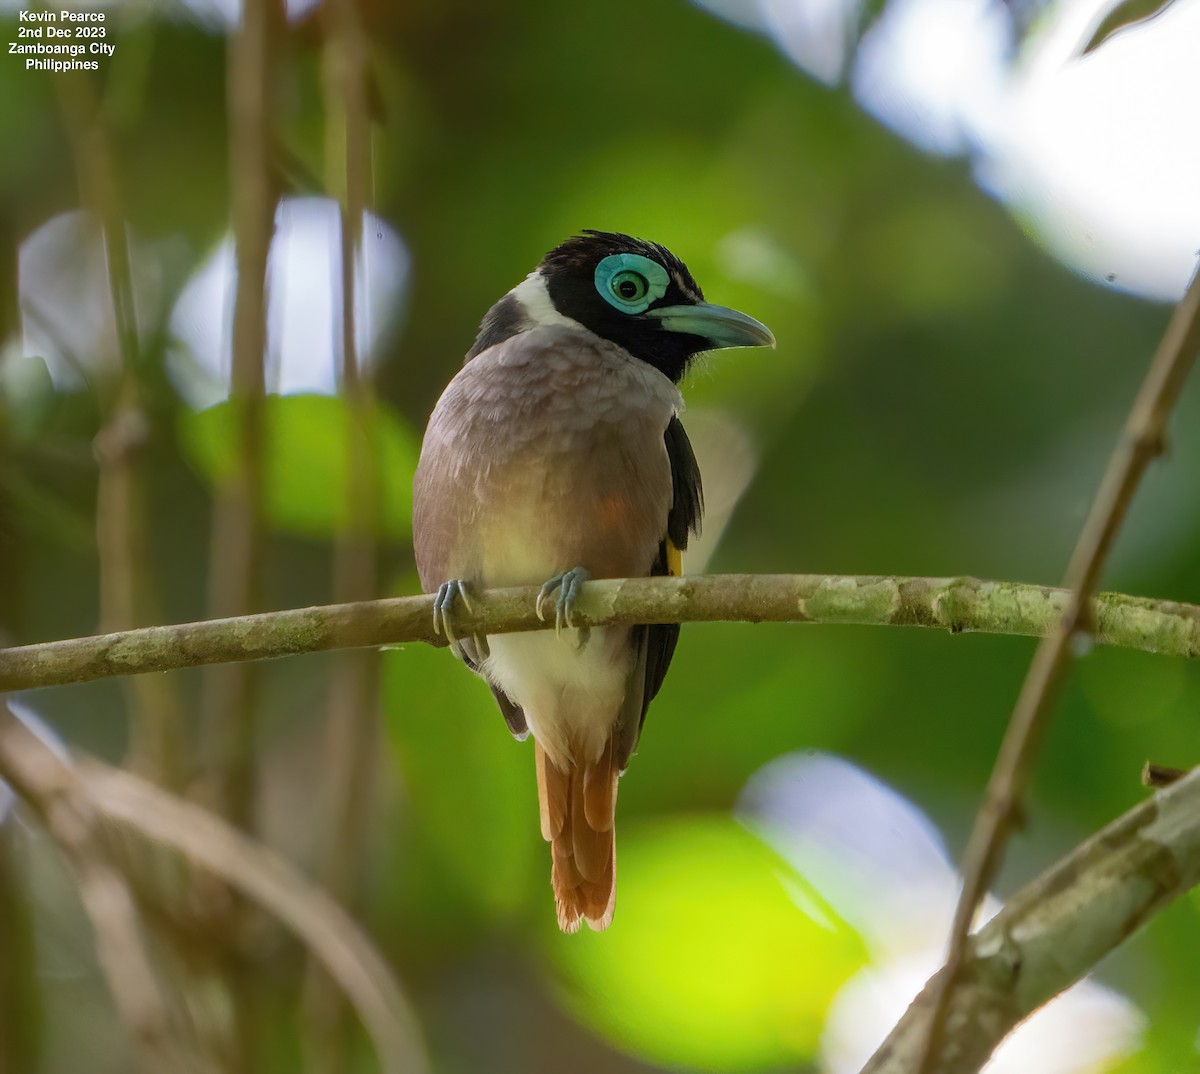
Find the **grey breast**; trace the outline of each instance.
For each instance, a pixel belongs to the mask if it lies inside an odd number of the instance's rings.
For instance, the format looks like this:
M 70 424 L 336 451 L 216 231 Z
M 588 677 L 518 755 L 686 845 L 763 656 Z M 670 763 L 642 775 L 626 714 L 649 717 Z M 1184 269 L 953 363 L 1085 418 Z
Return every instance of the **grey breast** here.
M 661 541 L 671 501 L 670 466 L 663 441 L 664 429 L 681 404 L 677 388 L 657 370 L 586 330 L 545 325 L 505 340 L 469 361 L 446 388 L 431 417 L 417 471 L 414 493 L 414 542 L 422 586 L 430 591 L 452 576 L 490 585 L 535 584 L 558 570 L 584 565 L 597 577 L 647 574 Z

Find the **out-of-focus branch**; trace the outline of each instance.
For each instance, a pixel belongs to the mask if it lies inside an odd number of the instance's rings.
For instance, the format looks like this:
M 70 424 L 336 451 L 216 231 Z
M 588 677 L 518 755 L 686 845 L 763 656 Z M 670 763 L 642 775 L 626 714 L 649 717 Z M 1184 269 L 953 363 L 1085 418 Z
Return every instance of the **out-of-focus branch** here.
M 1014 709 L 963 857 L 963 886 L 950 933 L 945 974 L 933 1004 L 926 1057 L 915 1069 L 926 1074 L 945 1026 L 946 1013 L 977 909 L 998 868 L 1007 840 L 1021 813 L 1021 799 L 1043 731 L 1074 659 L 1074 647 L 1097 633 L 1091 600 L 1110 550 L 1148 465 L 1164 450 L 1167 421 L 1200 349 L 1200 274 L 1198 270 L 1173 315 L 1131 409 L 1069 563 L 1064 584 L 1070 594 L 1060 622 L 1038 645 Z
M 36 962 L 28 890 L 17 859 L 16 825 L 5 823 L 4 802 L 5 792 L 0 791 L 0 952 L 4 953 L 0 961 L 0 1074 L 20 1074 L 40 1068 L 39 1059 L 41 1027 L 41 1012 L 36 979 Z
M 695 576 L 592 581 L 585 584 L 575 606 L 580 624 L 738 621 L 910 626 L 965 632 L 1038 636 L 1055 629 L 1069 596 L 1064 589 L 962 578 L 801 575 L 699 575 Z M 411 596 L 274 612 L 0 649 L 0 690 L 20 690 L 224 662 L 255 660 L 337 649 L 417 642 L 445 644 L 432 630 L 432 596 Z M 1110 593 L 1097 595 L 1091 606 L 1096 643 L 1173 656 L 1200 657 L 1200 606 Z M 535 613 L 536 586 L 484 591 L 471 597 L 471 610 L 460 608 L 454 622 L 463 636 L 548 629 Z
M 257 606 L 263 537 L 264 421 L 266 322 L 266 272 L 275 208 L 269 171 L 271 56 L 271 36 L 276 0 L 245 0 L 240 27 L 230 35 L 228 48 L 227 105 L 230 134 L 230 188 L 236 263 L 236 288 L 234 297 L 230 397 L 236 415 L 237 461 L 230 482 L 219 489 L 214 505 L 208 577 L 208 609 L 212 617 L 244 615 Z M 219 812 L 246 828 L 253 810 L 254 786 L 253 744 L 256 683 L 254 669 L 241 666 L 214 668 L 205 678 L 202 694 L 202 716 L 213 779 L 213 799 Z
M 272 143 L 273 40 L 283 23 L 282 0 L 243 0 L 240 23 L 228 37 L 226 100 L 229 134 L 229 185 L 236 268 L 229 398 L 234 416 L 236 462 L 229 482 L 219 488 L 214 500 L 208 566 L 208 613 L 213 616 L 245 615 L 259 606 L 261 561 L 264 541 L 263 517 L 266 322 L 267 316 L 266 280 L 276 201 L 269 170 L 269 148 Z M 210 668 L 203 679 L 200 704 L 205 792 L 217 813 L 246 830 L 252 826 L 256 795 L 255 743 L 258 670 L 243 664 Z M 256 1070 L 263 1057 L 261 999 L 256 982 L 230 950 L 224 950 L 217 961 L 228 992 L 231 1043 L 226 1046 L 230 1074 Z M 226 919 L 213 925 L 226 933 L 238 933 L 244 908 L 234 900 Z
M 57 79 L 61 109 L 72 147 L 81 197 L 99 222 L 103 238 L 111 307 L 120 364 L 109 390 L 102 393 L 107 419 L 92 444 L 98 466 L 96 530 L 100 572 L 100 627 L 105 632 L 127 629 L 157 619 L 147 548 L 143 451 L 150 432 L 139 382 L 141 361 L 131 260 L 126 223 L 121 207 L 109 133 L 90 81 L 64 74 Z M 183 713 L 178 695 L 170 683 L 148 679 L 131 680 L 125 691 L 130 717 L 130 754 L 133 765 L 170 786 L 179 786 L 183 778 Z
M 426 1074 L 429 1069 L 417 1020 L 409 1003 L 379 952 L 342 908 L 271 849 L 253 841 L 209 811 L 171 795 L 131 774 L 88 759 L 77 763 L 78 779 L 100 812 L 149 838 L 174 847 L 197 865 L 214 874 L 287 925 L 312 952 L 354 1005 L 373 1043 L 385 1074 Z
M 329 6 L 330 41 L 326 51 L 327 109 L 330 130 L 342 134 L 332 138 L 327 154 L 331 162 L 340 160 L 345 168 L 340 201 L 341 311 L 341 387 L 351 410 L 347 431 L 347 523 L 335 547 L 334 600 L 340 603 L 367 601 L 377 591 L 378 553 L 376 534 L 380 483 L 374 432 L 374 391 L 368 371 L 362 367 L 357 348 L 357 271 L 364 263 L 362 233 L 369 169 L 369 130 L 366 100 L 366 44 L 355 0 L 333 0 Z M 374 760 L 378 755 L 378 660 L 374 652 L 343 653 L 335 669 L 327 720 L 329 820 L 322 864 L 322 880 L 341 900 L 353 906 L 356 883 L 354 872 L 361 857 Z
M 341 309 L 340 384 L 350 410 L 346 452 L 347 524 L 335 543 L 334 600 L 341 602 L 363 601 L 376 594 L 378 550 L 375 536 L 379 487 L 372 384 L 358 353 L 357 302 L 358 270 L 365 266 L 362 233 L 370 166 L 369 121 L 366 96 L 366 43 L 356 0 L 331 0 L 326 6 L 325 82 L 328 186 L 339 193 Z M 369 651 L 342 652 L 335 664 L 327 711 L 324 789 L 327 803 L 319 833 L 319 875 L 325 887 L 346 907 L 357 907 L 379 751 L 378 655 Z M 307 1063 L 316 1074 L 337 1074 L 348 1069 L 350 1057 L 345 1003 L 329 977 L 316 963 L 311 963 L 305 989 Z
M 175 1032 L 168 1005 L 146 951 L 133 900 L 125 881 L 110 859 L 96 813 L 87 794 L 81 788 L 74 772 L 4 706 L 0 706 L 0 775 L 35 810 L 74 870 L 82 903 L 92 925 L 99 962 L 141 1068 L 150 1074 L 168 1070 L 185 1072 L 208 1070 L 196 1053 L 184 1045 Z
M 958 985 L 950 992 L 945 1029 L 927 1063 L 930 1074 L 975 1074 L 1010 1030 L 1025 1017 L 1088 973 L 1101 958 L 1172 901 L 1200 882 L 1200 768 L 1113 822 L 1007 901 L 1001 912 L 969 939 L 958 974 Z M 945 969 L 929 983 L 865 1068 L 862 1074 L 912 1074 L 920 1062 Z

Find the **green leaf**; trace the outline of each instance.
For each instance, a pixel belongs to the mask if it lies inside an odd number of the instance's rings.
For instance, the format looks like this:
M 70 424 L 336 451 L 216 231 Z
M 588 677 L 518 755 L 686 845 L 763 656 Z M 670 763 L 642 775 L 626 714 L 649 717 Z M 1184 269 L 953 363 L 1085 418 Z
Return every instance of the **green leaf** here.
M 863 943 L 788 865 L 730 817 L 709 814 L 618 831 L 618 890 L 614 923 L 605 934 L 556 935 L 548 941 L 550 954 L 563 971 L 565 1000 L 578 1017 L 623 1050 L 659 1065 L 717 1071 L 765 1070 L 813 1059 L 827 1010 L 838 989 L 867 962 Z
M 381 402 L 371 407 L 363 424 L 342 398 L 319 395 L 269 396 L 265 401 L 265 510 L 269 524 L 282 531 L 324 538 L 347 528 L 350 521 L 349 488 L 351 431 L 362 431 L 373 472 L 367 477 L 374 482 L 375 533 L 396 540 L 407 540 L 411 524 L 411 485 L 419 449 L 416 438 L 402 418 Z M 188 412 L 180 419 L 179 431 L 184 451 L 196 469 L 215 486 L 231 480 L 236 471 L 240 437 L 233 403 L 225 402 L 199 412 Z
M 1101 22 L 1083 49 L 1081 55 L 1087 55 L 1098 48 L 1119 31 L 1148 21 L 1160 15 L 1173 4 L 1175 0 L 1122 0 L 1111 9 Z

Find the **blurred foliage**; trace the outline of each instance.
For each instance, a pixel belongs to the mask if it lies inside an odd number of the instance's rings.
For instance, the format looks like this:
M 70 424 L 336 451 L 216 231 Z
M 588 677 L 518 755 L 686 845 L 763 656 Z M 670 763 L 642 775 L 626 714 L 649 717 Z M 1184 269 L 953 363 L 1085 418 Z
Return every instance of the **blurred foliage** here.
M 862 943 L 827 904 L 761 843 L 729 818 L 700 816 L 642 825 L 622 833 L 621 930 L 610 935 L 588 934 L 571 943 L 553 939 L 549 947 L 563 967 L 569 1001 L 583 1022 L 597 1026 L 633 1052 L 667 1064 L 709 1070 L 771 1069 L 815 1057 L 825 1017 L 837 990 L 866 962 Z M 820 966 L 819 973 L 797 972 L 800 966 Z
M 771 45 L 685 3 L 381 3 L 365 3 L 377 113 L 372 209 L 404 238 L 412 257 L 411 285 L 378 357 L 377 441 L 387 484 L 381 532 L 395 592 L 417 589 L 407 539 L 411 472 L 425 415 L 467 351 L 482 313 L 552 246 L 583 227 L 628 231 L 665 243 L 686 260 L 712 300 L 747 310 L 773 327 L 780 347 L 708 358 L 684 388 L 694 407 L 722 411 L 748 433 L 758 464 L 708 570 L 956 574 L 1055 582 L 1166 312 L 1070 275 L 975 185 L 964 161 L 926 158 L 862 114 L 848 92 L 811 83 Z M 910 796 L 960 849 L 1032 648 L 1027 640 L 873 629 L 689 625 L 622 791 L 616 924 L 606 936 L 553 936 L 548 854 L 538 834 L 531 747 L 512 742 L 485 688 L 443 653 L 412 646 L 382 656 L 387 743 L 379 823 L 369 851 L 366 921 L 415 994 L 440 1070 L 493 1072 L 811 1069 L 824 1009 L 864 954 L 831 907 L 821 927 L 792 898 L 800 881 L 729 820 L 729 809 L 755 769 L 784 751 L 821 748 L 846 756 Z M 171 621 L 202 618 L 211 493 L 236 452 L 228 405 L 192 414 L 166 376 L 171 301 L 226 234 L 229 218 L 224 39 L 177 7 L 111 9 L 116 56 L 95 79 L 112 136 L 120 196 L 134 238 L 159 261 L 158 307 L 141 308 L 150 555 L 143 567 Z M 95 464 L 89 448 L 111 405 L 104 375 L 54 381 L 39 356 L 21 357 L 17 250 L 32 231 L 81 202 L 50 75 L 0 61 L 0 634 L 15 644 L 90 633 L 96 626 Z M 1026 833 L 1016 840 L 1000 887 L 1007 891 L 1141 797 L 1140 763 L 1190 764 L 1200 695 L 1199 669 L 1138 654 L 1094 651 L 1067 690 L 1039 762 Z M 346 409 L 334 398 L 271 399 L 267 502 L 274 528 L 263 584 L 271 607 L 329 600 L 333 534 L 344 520 Z M 1141 494 L 1105 585 L 1144 594 L 1200 601 L 1200 388 L 1182 403 L 1173 450 Z M 318 657 L 267 666 L 261 698 L 261 827 L 269 840 L 310 859 L 324 746 L 320 730 L 329 661 Z M 129 1058 L 61 875 L 53 902 L 33 897 L 43 1023 L 40 1071 L 126 1071 Z M 1150 1015 L 1145 1047 L 1122 1071 L 1167 1074 L 1194 1067 L 1196 902 L 1163 913 L 1101 973 Z M 280 185 L 324 173 L 319 14 L 313 13 L 289 28 L 275 97 Z M 117 759 L 125 746 L 121 699 L 111 683 L 44 691 L 26 699 L 74 741 Z M 267 944 L 260 967 L 271 1034 L 292 1040 L 296 953 Z M 44 843 L 20 835 L 25 856 L 45 855 Z M 0 40 L 11 39 L 16 16 L 6 7 Z M 182 675 L 179 690 L 192 706 L 194 677 Z
M 330 538 L 349 524 L 348 476 L 350 468 L 348 423 L 359 420 L 342 398 L 313 395 L 269 396 L 265 416 L 265 509 L 267 521 L 281 531 L 317 538 Z M 185 412 L 180 419 L 180 433 L 186 455 L 210 483 L 228 482 L 233 476 L 240 447 L 234 402 L 225 402 L 198 412 Z M 418 445 L 410 428 L 379 404 L 365 417 L 366 435 L 384 473 L 412 475 L 416 465 Z M 389 539 L 404 540 L 411 526 L 411 483 L 389 480 L 381 490 L 378 529 Z

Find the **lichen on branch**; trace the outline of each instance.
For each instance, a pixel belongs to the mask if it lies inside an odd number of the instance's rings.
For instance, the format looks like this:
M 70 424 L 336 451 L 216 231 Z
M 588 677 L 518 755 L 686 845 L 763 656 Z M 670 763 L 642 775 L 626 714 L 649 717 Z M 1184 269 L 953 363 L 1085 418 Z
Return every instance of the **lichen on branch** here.
M 1043 636 L 1061 619 L 1069 594 L 1060 588 L 968 578 L 810 575 L 713 575 L 672 578 L 609 579 L 586 583 L 577 606 L 578 620 L 586 625 L 722 621 L 916 626 L 962 632 Z M 297 609 L 132 630 L 0 650 L 0 691 L 11 691 L 198 666 L 279 657 L 327 650 L 417 642 L 445 644 L 432 630 L 432 596 L 419 595 Z M 1200 606 L 1110 593 L 1097 595 L 1093 604 L 1096 643 L 1173 656 L 1200 656 Z M 496 634 L 548 628 L 535 614 L 535 586 L 485 591 L 472 598 L 470 611 L 460 607 L 455 623 L 461 633 Z

